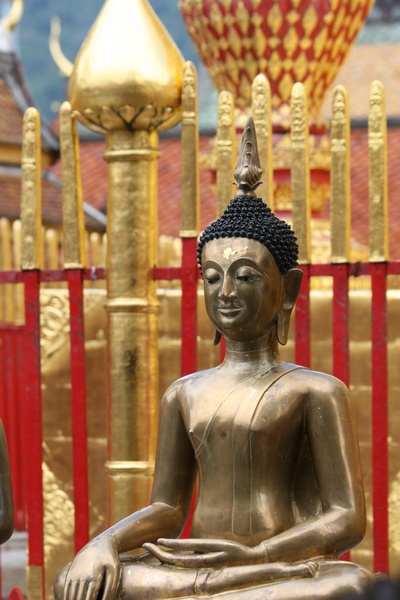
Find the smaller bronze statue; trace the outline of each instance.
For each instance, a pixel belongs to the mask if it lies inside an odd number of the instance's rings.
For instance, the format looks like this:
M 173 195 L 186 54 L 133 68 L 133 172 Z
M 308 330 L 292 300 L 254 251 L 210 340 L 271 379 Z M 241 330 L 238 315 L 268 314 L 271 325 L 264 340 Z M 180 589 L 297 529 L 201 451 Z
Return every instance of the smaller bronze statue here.
M 365 504 L 356 428 L 349 390 L 334 377 L 281 361 L 277 343 L 286 344 L 290 317 L 300 288 L 302 272 L 296 268 L 298 248 L 291 228 L 273 214 L 255 192 L 261 178 L 253 121 L 246 126 L 235 176 L 239 190 L 222 216 L 203 231 L 198 248 L 198 259 L 202 270 L 207 312 L 218 333 L 226 338 L 226 358 L 220 366 L 179 379 L 165 393 L 162 404 L 153 490 L 150 505 L 121 521 L 90 542 L 62 572 L 55 585 L 55 600 L 133 599 L 162 600 L 169 598 L 208 598 L 230 600 L 254 600 L 337 599 L 351 593 L 360 593 L 371 585 L 373 576 L 360 566 L 337 559 L 361 540 L 365 529 Z M 178 539 L 187 517 L 197 475 L 198 493 L 190 539 Z M 120 557 L 123 552 L 142 547 L 149 551 L 141 557 Z
M 0 419 L 0 544 L 2 544 L 10 538 L 13 532 L 14 524 L 13 499 L 11 482 L 11 478 L 8 451 L 5 433 L 3 424 Z

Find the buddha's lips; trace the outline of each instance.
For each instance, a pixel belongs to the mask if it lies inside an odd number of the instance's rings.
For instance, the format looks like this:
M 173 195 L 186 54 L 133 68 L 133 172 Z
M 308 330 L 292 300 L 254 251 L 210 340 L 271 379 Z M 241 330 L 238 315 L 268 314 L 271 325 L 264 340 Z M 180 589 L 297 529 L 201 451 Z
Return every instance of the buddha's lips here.
M 222 305 L 217 307 L 219 312 L 224 315 L 232 315 L 236 314 L 241 311 L 241 307 L 234 305 Z

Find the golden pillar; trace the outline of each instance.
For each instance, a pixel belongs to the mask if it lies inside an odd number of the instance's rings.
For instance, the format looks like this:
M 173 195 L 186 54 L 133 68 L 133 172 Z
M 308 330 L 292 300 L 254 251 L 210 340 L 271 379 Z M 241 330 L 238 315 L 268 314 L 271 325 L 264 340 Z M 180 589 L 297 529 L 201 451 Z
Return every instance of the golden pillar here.
M 179 121 L 183 61 L 179 52 L 146 0 L 107 0 L 80 51 L 75 62 L 69 85 L 70 102 L 76 116 L 91 129 L 106 131 L 106 147 L 105 158 L 108 164 L 109 180 L 107 217 L 107 299 L 106 304 L 108 328 L 108 459 L 106 465 L 108 476 L 108 516 L 111 523 L 147 504 L 152 480 L 158 413 L 157 303 L 155 283 L 150 274 L 156 262 L 157 232 L 157 186 L 158 130 L 170 128 Z

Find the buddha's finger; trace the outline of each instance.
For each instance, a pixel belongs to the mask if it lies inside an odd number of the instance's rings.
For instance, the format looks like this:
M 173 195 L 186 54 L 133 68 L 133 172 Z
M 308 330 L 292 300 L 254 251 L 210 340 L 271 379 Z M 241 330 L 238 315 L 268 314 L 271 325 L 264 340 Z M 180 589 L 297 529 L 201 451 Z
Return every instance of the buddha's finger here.
M 162 550 L 158 545 L 147 543 L 142 546 L 162 562 L 168 564 L 179 567 L 195 567 L 208 566 L 214 564 L 224 554 L 215 552 L 208 554 L 194 555 L 196 554 L 176 554 L 178 553 Z
M 159 545 L 175 550 L 179 550 L 199 552 L 218 552 L 226 549 L 229 544 L 224 540 L 214 540 L 197 538 L 183 539 L 171 539 L 161 538 L 157 541 Z
M 88 583 L 86 590 L 86 595 L 82 597 L 82 600 L 96 600 L 98 596 L 98 593 L 100 586 L 98 582 L 93 580 Z
M 79 581 L 70 581 L 67 587 L 67 594 L 66 596 L 67 600 L 76 600 L 76 596 L 79 584 Z
M 109 567 L 105 567 L 104 580 L 104 590 L 102 596 L 105 599 L 114 598 L 116 593 L 116 589 L 118 584 L 119 575 L 116 571 L 112 566 L 107 566 Z
M 89 582 L 90 581 L 87 580 L 79 582 L 77 589 L 76 594 L 76 600 L 86 600 L 87 598 L 87 591 Z

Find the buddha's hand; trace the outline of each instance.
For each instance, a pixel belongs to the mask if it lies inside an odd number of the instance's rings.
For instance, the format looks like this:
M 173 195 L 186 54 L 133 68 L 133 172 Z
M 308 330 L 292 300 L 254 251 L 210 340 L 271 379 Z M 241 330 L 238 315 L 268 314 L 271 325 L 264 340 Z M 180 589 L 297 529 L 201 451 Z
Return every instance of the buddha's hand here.
M 250 547 L 234 541 L 219 539 L 168 539 L 160 538 L 157 545 L 148 543 L 144 544 L 145 549 L 158 558 L 161 562 L 179 567 L 198 568 L 210 566 L 224 566 L 240 564 L 255 564 L 268 562 L 266 550 L 263 544 L 254 547 Z
M 111 599 L 116 597 L 120 574 L 120 558 L 116 548 L 112 540 L 109 536 L 103 535 L 94 539 L 81 549 L 71 564 L 66 576 L 63 596 L 62 600 L 77 600 L 81 599 L 90 600 L 95 600 L 98 598 L 104 598 Z

